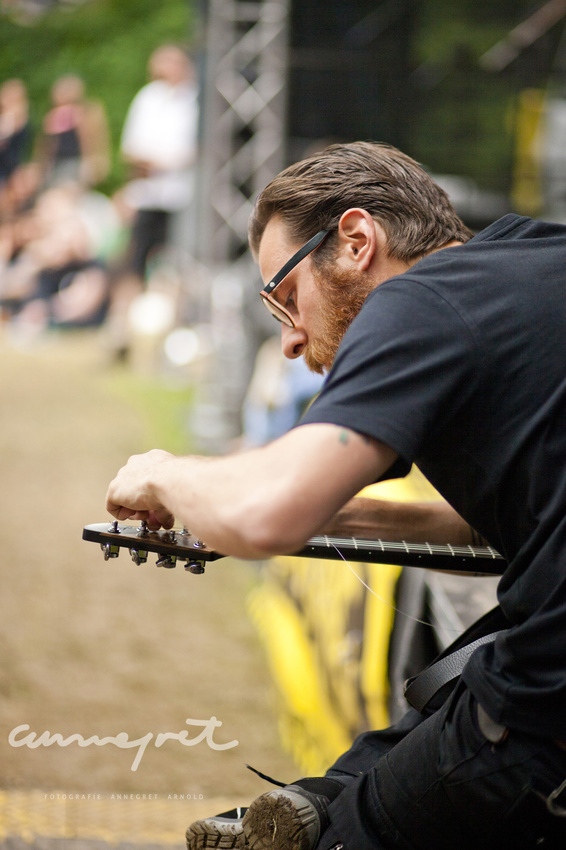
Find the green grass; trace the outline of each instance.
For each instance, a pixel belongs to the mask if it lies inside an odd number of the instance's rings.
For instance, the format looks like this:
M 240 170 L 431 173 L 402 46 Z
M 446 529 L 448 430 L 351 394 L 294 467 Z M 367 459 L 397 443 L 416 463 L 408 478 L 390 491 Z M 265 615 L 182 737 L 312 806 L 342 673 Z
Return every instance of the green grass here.
M 188 422 L 195 391 L 189 386 L 182 385 L 163 378 L 137 375 L 126 369 L 116 369 L 104 376 L 103 383 L 108 392 L 135 410 L 139 416 L 142 429 L 142 437 L 147 449 L 154 448 L 161 448 L 176 454 L 189 454 L 192 449 Z

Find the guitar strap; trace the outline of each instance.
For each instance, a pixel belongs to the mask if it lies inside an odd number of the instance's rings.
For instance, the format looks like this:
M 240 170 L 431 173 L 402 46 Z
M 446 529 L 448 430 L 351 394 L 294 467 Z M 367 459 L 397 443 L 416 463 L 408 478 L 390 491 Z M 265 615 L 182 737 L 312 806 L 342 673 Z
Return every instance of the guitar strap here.
M 456 685 L 467 662 L 475 650 L 480 646 L 493 641 L 498 634 L 504 632 L 510 625 L 498 605 L 473 624 L 439 656 L 420 673 L 405 682 L 404 695 L 411 706 L 420 712 L 427 714 L 432 713 L 440 707 Z

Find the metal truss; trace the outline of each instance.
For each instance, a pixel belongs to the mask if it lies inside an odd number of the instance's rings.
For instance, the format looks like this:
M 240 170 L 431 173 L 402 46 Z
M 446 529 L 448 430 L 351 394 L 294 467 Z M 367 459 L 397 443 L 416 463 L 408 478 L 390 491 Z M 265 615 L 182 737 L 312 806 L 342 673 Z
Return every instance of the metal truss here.
M 255 196 L 284 165 L 286 130 L 287 49 L 290 0 L 209 0 L 205 8 L 205 51 L 202 72 L 202 147 L 199 161 L 197 258 L 211 266 L 232 262 L 244 253 L 247 245 L 247 224 Z

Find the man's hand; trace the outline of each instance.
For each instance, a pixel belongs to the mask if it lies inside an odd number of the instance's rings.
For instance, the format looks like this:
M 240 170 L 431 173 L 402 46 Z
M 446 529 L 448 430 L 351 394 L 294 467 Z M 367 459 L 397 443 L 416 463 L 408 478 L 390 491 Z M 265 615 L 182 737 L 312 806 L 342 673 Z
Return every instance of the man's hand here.
M 175 457 L 168 452 L 155 449 L 145 454 L 132 456 L 109 485 L 106 503 L 107 510 L 119 521 L 130 519 L 147 521 L 149 527 L 155 529 L 162 527 L 171 528 L 174 523 L 174 516 L 157 497 L 154 486 L 155 470 L 158 465 L 168 462 Z

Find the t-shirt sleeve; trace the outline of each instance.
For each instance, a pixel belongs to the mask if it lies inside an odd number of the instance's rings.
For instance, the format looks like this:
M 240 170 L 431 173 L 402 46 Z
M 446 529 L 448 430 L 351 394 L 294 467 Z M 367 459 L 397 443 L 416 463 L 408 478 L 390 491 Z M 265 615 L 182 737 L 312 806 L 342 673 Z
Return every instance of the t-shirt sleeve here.
M 408 467 L 416 459 L 431 436 L 444 427 L 470 395 L 476 377 L 479 354 L 473 333 L 468 323 L 443 296 L 405 275 L 383 284 L 369 295 L 362 309 L 345 335 L 323 389 L 298 424 L 333 423 L 378 439 L 393 448 Z

